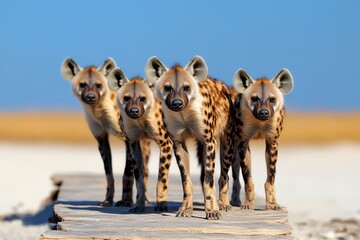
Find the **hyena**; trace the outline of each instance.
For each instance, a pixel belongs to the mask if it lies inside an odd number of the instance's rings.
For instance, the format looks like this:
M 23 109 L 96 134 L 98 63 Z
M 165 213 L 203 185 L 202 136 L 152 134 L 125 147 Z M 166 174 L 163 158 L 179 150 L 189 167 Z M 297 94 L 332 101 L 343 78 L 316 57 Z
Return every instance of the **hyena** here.
M 117 92 L 117 106 L 121 109 L 120 122 L 122 128 L 125 136 L 130 145 L 136 160 L 135 174 L 137 189 L 137 200 L 136 207 L 130 210 L 133 212 L 140 212 L 144 211 L 145 203 L 143 183 L 141 182 L 142 176 L 141 166 L 142 162 L 142 155 L 139 146 L 139 140 L 144 136 L 155 141 L 158 145 L 160 149 L 158 178 L 156 199 L 157 205 L 154 211 L 168 211 L 167 203 L 168 191 L 168 175 L 173 151 L 172 142 L 163 122 L 162 116 L 161 103 L 153 97 L 153 93 L 148 84 L 138 77 L 129 80 L 120 68 L 116 68 L 110 73 L 108 82 L 110 89 Z
M 232 166 L 234 181 L 234 185 L 231 200 L 231 204 L 241 206 L 242 209 L 254 209 L 254 186 L 251 171 L 251 155 L 249 145 L 250 139 L 264 138 L 266 145 L 266 152 L 265 156 L 267 169 L 267 178 L 265 183 L 266 203 L 266 209 L 271 209 L 275 210 L 280 208 L 277 202 L 276 198 L 274 182 L 275 180 L 276 166 L 278 151 L 278 139 L 281 133 L 285 114 L 283 94 L 289 93 L 293 87 L 293 79 L 290 73 L 287 69 L 283 69 L 271 80 L 265 78 L 261 78 L 255 81 L 243 69 L 239 69 L 234 76 L 234 87 L 239 94 L 236 96 L 234 104 L 235 112 L 235 149 L 238 153 Z M 245 202 L 241 204 L 239 196 L 240 188 L 239 177 L 240 165 L 245 185 Z
M 155 84 L 156 96 L 162 102 L 163 116 L 168 130 L 171 136 L 173 143 L 175 155 L 180 171 L 184 193 L 182 205 L 177 214 L 178 217 L 188 217 L 192 216 L 193 208 L 193 188 L 190 178 L 189 155 L 186 144 L 186 140 L 190 137 L 195 137 L 197 144 L 197 152 L 199 163 L 201 166 L 201 181 L 203 190 L 206 216 L 207 219 L 219 219 L 221 216 L 219 209 L 230 210 L 230 206 L 228 192 L 228 172 L 233 156 L 233 146 L 231 134 L 233 133 L 233 107 L 229 94 L 229 90 L 226 85 L 209 77 L 206 63 L 201 57 L 195 56 L 184 68 L 178 65 L 169 69 L 155 57 L 150 58 L 146 67 L 146 77 L 151 84 Z M 214 181 L 215 157 L 216 139 L 220 139 L 221 174 L 219 181 L 219 205 L 216 200 L 216 193 Z
M 87 122 L 92 133 L 98 143 L 98 147 L 103 161 L 107 182 L 106 199 L 98 204 L 102 206 L 110 206 L 113 204 L 114 192 L 114 181 L 112 165 L 112 159 L 110 146 L 108 138 L 110 133 L 124 141 L 126 140 L 119 123 L 120 112 L 116 106 L 115 97 L 115 93 L 108 88 L 107 77 L 112 70 L 116 68 L 116 63 L 112 58 L 107 59 L 101 67 L 90 66 L 83 69 L 71 58 L 64 59 L 61 69 L 61 72 L 64 79 L 71 81 L 74 94 L 82 104 Z M 125 142 L 127 151 L 126 158 L 126 164 L 123 176 L 123 193 L 122 200 L 116 203 L 117 206 L 131 206 L 133 202 L 132 197 L 132 190 L 134 179 L 134 161 L 131 157 L 128 143 Z M 144 158 L 147 163 L 150 149 L 150 142 L 144 139 L 142 143 Z M 146 168 L 144 172 L 148 172 Z

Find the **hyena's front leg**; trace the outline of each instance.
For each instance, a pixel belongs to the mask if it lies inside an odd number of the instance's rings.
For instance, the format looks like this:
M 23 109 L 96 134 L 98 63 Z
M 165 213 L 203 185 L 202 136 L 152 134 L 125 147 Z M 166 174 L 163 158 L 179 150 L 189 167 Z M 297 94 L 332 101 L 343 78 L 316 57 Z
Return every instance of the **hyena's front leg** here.
M 241 209 L 253 209 L 255 208 L 254 195 L 254 184 L 252 179 L 251 168 L 251 154 L 249 150 L 249 141 L 240 141 L 238 147 L 240 162 L 240 164 L 244 181 L 245 185 L 245 202 L 241 205 Z
M 221 172 L 220 177 L 218 181 L 219 187 L 219 200 L 218 204 L 220 210 L 230 211 L 231 207 L 229 199 L 229 181 L 228 172 L 231 165 L 233 161 L 233 141 L 230 137 L 227 139 L 221 139 L 220 153 L 221 167 Z
M 172 142 L 169 138 L 166 142 L 158 143 L 160 147 L 160 151 L 159 168 L 157 185 L 156 194 L 156 198 L 157 206 L 155 207 L 155 211 L 168 211 L 168 207 L 167 203 L 168 199 L 168 189 L 169 169 L 171 162 L 172 155 L 173 149 Z
M 114 194 L 114 180 L 112 166 L 112 159 L 110 146 L 108 138 L 108 134 L 104 134 L 104 135 L 96 137 L 96 139 L 98 142 L 98 148 L 100 152 L 104 165 L 105 175 L 106 173 L 107 187 L 106 196 L 105 200 L 99 203 L 100 206 L 112 206 L 113 202 Z
M 150 139 L 144 137 L 140 139 L 140 144 L 142 152 L 143 159 L 144 165 L 144 176 L 145 194 L 147 189 L 147 184 L 149 173 L 148 165 L 150 153 L 150 146 L 151 142 Z M 147 199 L 146 200 L 147 202 Z
M 126 151 L 126 159 L 125 168 L 122 180 L 123 191 L 122 194 L 122 199 L 116 203 L 116 206 L 125 207 L 131 207 L 133 203 L 133 194 L 134 174 L 135 161 L 131 150 L 130 145 L 128 141 L 125 141 Z
M 215 179 L 214 175 L 215 167 L 215 149 L 216 145 L 214 139 L 207 139 L 206 143 L 204 146 L 204 154 L 202 162 L 203 163 L 201 176 L 202 175 L 203 183 L 203 189 L 205 206 L 206 218 L 210 220 L 218 220 L 221 216 L 218 204 L 216 200 Z
M 277 139 L 267 139 L 266 142 L 266 156 L 267 174 L 267 178 L 265 183 L 266 203 L 266 209 L 272 210 L 276 210 L 280 209 L 280 207 L 277 202 L 276 197 L 274 182 L 275 182 L 276 166 L 278 150 L 278 144 L 276 140 Z
M 135 142 L 130 144 L 130 147 L 132 155 L 135 160 L 135 165 L 134 172 L 136 183 L 137 193 L 136 202 L 136 206 L 130 209 L 129 212 L 143 212 L 145 209 L 145 199 L 146 199 L 145 195 L 144 174 L 144 170 L 142 154 L 140 143 L 139 141 L 135 141 Z
M 176 215 L 178 217 L 191 217 L 193 212 L 193 188 L 192 183 L 190 177 L 190 162 L 189 155 L 185 142 L 181 141 L 182 142 L 175 142 L 173 143 L 174 151 L 177 162 L 180 172 L 182 181 L 183 191 L 183 200 L 182 205 Z

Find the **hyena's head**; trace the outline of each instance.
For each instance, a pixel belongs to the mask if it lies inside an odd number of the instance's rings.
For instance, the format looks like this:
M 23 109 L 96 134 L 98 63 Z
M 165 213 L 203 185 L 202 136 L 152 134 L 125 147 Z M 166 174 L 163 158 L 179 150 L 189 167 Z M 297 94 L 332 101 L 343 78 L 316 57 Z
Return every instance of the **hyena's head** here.
M 116 64 L 114 60 L 110 58 L 106 60 L 102 66 L 98 68 L 92 66 L 82 69 L 72 58 L 68 58 L 64 60 L 61 69 L 61 73 L 64 79 L 68 80 L 72 82 L 72 86 L 73 92 L 83 103 L 91 105 L 95 104 L 101 100 L 102 98 L 109 90 L 107 82 L 107 77 L 112 70 L 116 68 Z
M 271 80 L 264 78 L 259 79 L 255 81 L 248 75 L 244 69 L 239 69 L 236 73 L 234 77 L 234 88 L 238 91 L 236 92 L 242 93 L 242 97 L 245 101 L 248 108 L 252 113 L 254 117 L 260 120 L 264 121 L 270 119 L 274 113 L 283 107 L 284 101 L 283 94 L 287 94 L 292 90 L 293 86 L 293 79 L 290 73 L 287 69 L 283 69 Z
M 150 58 L 145 69 L 146 78 L 150 86 L 155 86 L 156 96 L 160 101 L 165 103 L 170 110 L 177 112 L 181 111 L 187 107 L 191 101 L 193 99 L 197 97 L 199 93 L 198 87 L 198 83 L 204 80 L 207 76 L 208 72 L 206 63 L 201 57 L 195 56 L 184 68 L 178 65 L 176 65 L 169 70 L 157 57 Z
M 147 82 L 142 80 L 139 76 L 129 80 L 120 68 L 115 68 L 109 75 L 108 80 L 108 84 L 109 88 L 117 93 L 117 103 L 120 108 L 131 118 L 136 119 L 141 117 L 150 110 L 154 103 L 154 97 L 152 92 Z

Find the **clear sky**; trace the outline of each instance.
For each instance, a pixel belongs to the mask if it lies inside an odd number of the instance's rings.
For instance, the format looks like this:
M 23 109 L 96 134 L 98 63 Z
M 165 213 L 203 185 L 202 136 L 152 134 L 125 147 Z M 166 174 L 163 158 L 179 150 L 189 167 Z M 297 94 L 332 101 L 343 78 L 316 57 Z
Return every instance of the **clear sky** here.
M 66 0 L 58 1 L 50 0 L 20 1 L 1 1 L 0 16 L 0 80 L 1 84 L 0 111 L 43 110 L 80 110 L 81 106 L 72 94 L 70 83 L 62 79 L 60 72 L 61 63 L 67 57 L 72 57 L 80 66 L 101 65 L 106 58 L 113 57 L 129 78 L 135 75 L 143 76 L 146 62 L 150 57 L 156 55 L 168 66 L 178 63 L 184 65 L 195 55 L 201 55 L 207 63 L 210 75 L 231 85 L 234 74 L 241 66 L 254 78 L 275 76 L 281 68 L 288 68 L 294 77 L 295 86 L 293 91 L 285 97 L 287 109 L 312 111 L 323 110 L 337 111 L 350 110 L 360 110 L 360 1 L 353 0 L 341 1 L 323 0 L 285 1 L 239 1 L 188 0 L 184 1 L 119 1 Z

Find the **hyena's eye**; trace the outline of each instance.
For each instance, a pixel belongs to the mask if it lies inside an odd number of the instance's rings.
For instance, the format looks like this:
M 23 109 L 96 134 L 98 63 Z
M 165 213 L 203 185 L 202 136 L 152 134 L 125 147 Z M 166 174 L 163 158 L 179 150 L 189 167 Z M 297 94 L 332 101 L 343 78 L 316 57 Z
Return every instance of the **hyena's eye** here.
M 256 96 L 252 96 L 254 97 L 251 97 L 251 102 L 253 103 L 257 103 L 259 100 L 260 99 Z
M 146 100 L 146 97 L 140 97 L 140 101 L 143 102 L 147 101 Z
M 79 86 L 81 88 L 85 88 L 86 87 L 86 83 L 80 83 Z
M 190 91 L 190 86 L 189 85 L 185 85 L 183 88 L 184 91 Z
M 276 98 L 274 97 L 270 97 L 269 100 L 269 102 L 274 103 L 276 102 Z
M 100 89 L 102 86 L 100 83 L 98 83 L 94 86 L 96 86 L 96 88 Z
M 128 102 L 130 100 L 130 96 L 124 96 L 123 99 L 124 102 Z
M 171 92 L 172 88 L 170 85 L 165 85 L 164 88 L 164 92 Z

